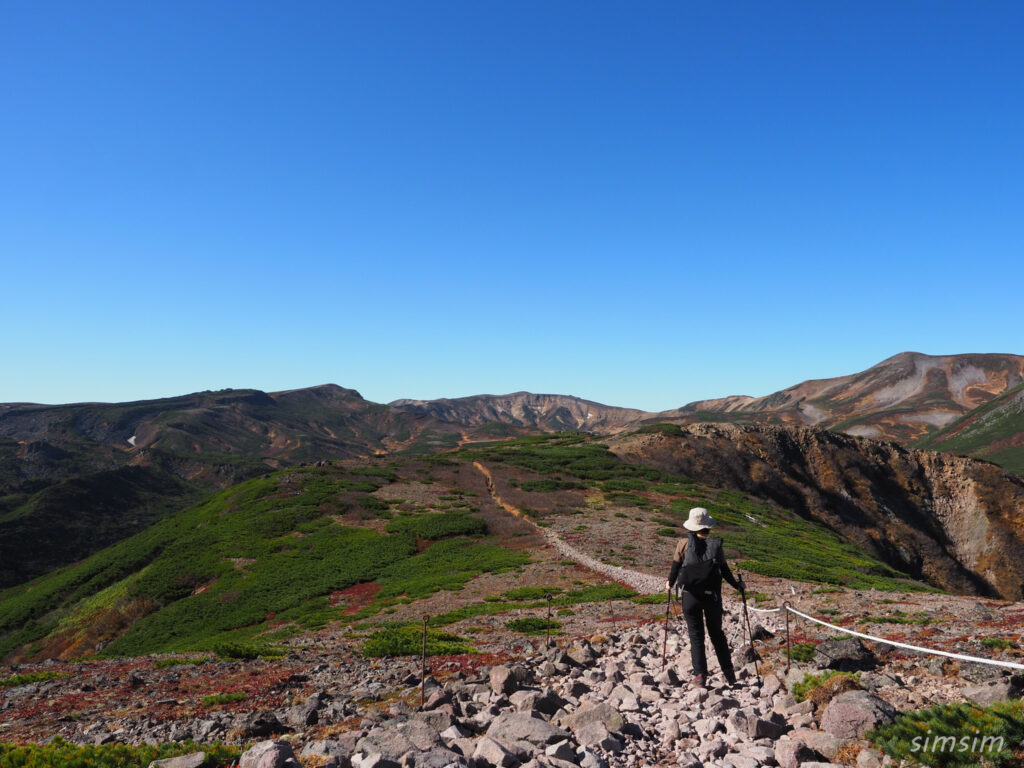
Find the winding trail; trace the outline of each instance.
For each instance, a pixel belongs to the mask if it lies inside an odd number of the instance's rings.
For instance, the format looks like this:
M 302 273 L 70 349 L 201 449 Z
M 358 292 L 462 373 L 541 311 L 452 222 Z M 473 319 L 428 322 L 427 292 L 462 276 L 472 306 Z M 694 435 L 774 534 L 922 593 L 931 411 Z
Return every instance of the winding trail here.
M 538 526 L 520 509 L 501 497 L 496 488 L 490 470 L 478 461 L 474 461 L 473 465 L 485 478 L 488 491 L 496 504 L 509 513 L 529 523 L 556 550 L 577 563 L 589 569 L 607 576 L 617 582 L 627 585 L 641 594 L 665 593 L 666 578 L 604 563 L 572 546 L 552 530 Z M 730 611 L 742 611 L 742 602 L 722 594 L 723 607 Z M 773 631 L 779 631 L 779 622 L 762 614 L 757 620 Z

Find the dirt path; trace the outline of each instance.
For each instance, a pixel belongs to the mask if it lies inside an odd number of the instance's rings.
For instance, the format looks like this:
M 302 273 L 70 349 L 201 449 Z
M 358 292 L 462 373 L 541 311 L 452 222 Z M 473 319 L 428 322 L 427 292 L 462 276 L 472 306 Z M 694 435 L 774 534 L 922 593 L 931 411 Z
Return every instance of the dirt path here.
M 504 499 L 498 494 L 490 471 L 480 462 L 476 461 L 472 464 L 485 478 L 488 491 L 498 505 L 511 514 L 530 523 L 544 538 L 546 542 L 569 559 L 589 569 L 607 576 L 617 582 L 627 585 L 642 594 L 664 593 L 666 589 L 666 578 L 604 563 L 572 546 L 551 530 L 539 527 L 517 507 Z M 752 614 L 752 620 L 756 620 L 774 631 L 778 629 L 776 619 L 766 614 Z M 729 611 L 742 611 L 742 603 L 723 594 L 723 604 Z

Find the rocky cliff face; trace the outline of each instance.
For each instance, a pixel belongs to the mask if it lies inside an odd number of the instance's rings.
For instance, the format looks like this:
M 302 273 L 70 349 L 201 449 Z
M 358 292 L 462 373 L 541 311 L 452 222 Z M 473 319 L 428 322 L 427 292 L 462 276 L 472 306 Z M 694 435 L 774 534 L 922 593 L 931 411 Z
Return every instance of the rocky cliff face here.
M 1024 481 L 988 463 L 934 452 L 909 450 L 889 442 L 878 442 L 809 428 L 700 424 L 683 427 L 682 436 L 636 435 L 612 441 L 612 449 L 621 456 L 712 484 L 734 488 L 765 497 L 804 516 L 818 520 L 895 567 L 947 590 L 1021 600 L 1024 590 Z

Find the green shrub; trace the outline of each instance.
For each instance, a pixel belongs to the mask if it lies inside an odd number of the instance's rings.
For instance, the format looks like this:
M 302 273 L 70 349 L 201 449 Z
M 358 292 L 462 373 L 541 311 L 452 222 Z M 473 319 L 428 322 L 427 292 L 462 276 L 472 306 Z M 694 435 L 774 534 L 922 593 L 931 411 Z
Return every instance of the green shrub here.
M 504 593 L 504 597 L 509 600 L 517 601 L 536 600 L 545 600 L 549 594 L 556 595 L 562 592 L 562 589 L 557 587 L 531 586 L 527 586 L 510 590 Z
M 984 708 L 969 704 L 949 704 L 918 711 L 899 714 L 894 722 L 872 730 L 866 736 L 876 747 L 897 760 L 905 759 L 940 768 L 975 768 L 980 765 L 1008 768 L 1020 765 L 1019 745 L 1024 737 L 1024 701 L 1014 700 Z
M 363 648 L 363 655 L 369 657 L 379 657 L 421 655 L 423 648 L 423 630 L 421 625 L 413 624 L 403 624 L 385 627 L 373 633 L 365 642 Z M 427 634 L 426 649 L 427 655 L 454 655 L 472 652 L 472 648 L 464 638 L 451 634 L 428 629 Z
M 77 746 L 68 743 L 58 736 L 49 744 L 18 745 L 0 742 L 0 768 L 147 768 L 152 761 L 203 751 L 208 755 L 203 768 L 226 768 L 237 763 L 242 749 L 219 744 L 204 744 L 200 746 L 190 741 L 172 743 L 155 746 L 148 745 L 132 746 L 121 744 L 110 744 L 99 746 Z
M 203 705 L 208 706 L 214 706 L 221 705 L 237 701 L 245 700 L 248 695 L 244 692 L 235 692 L 231 693 L 223 693 L 205 696 L 201 700 Z
M 542 479 L 540 480 L 531 480 L 523 481 L 520 485 L 521 490 L 529 492 L 554 492 L 566 490 L 576 490 L 583 487 L 579 482 L 559 479 Z
M 265 645 L 259 646 L 249 646 L 232 643 L 218 643 L 211 650 L 219 657 L 223 659 L 242 660 L 254 660 L 260 658 L 269 659 L 282 658 L 285 654 L 287 649 Z
M 435 540 L 454 536 L 475 535 L 486 533 L 486 524 L 482 519 L 471 517 L 463 512 L 448 512 L 446 513 L 431 513 L 399 517 L 388 522 L 384 529 L 391 533 L 403 533 L 410 534 L 422 539 Z
M 820 674 L 811 674 L 805 675 L 804 679 L 793 686 L 793 694 L 797 702 L 801 702 L 813 696 L 815 692 L 820 690 L 834 694 L 840 687 L 848 690 L 859 687 L 860 673 L 850 673 L 831 670 Z
M 514 631 L 529 635 L 542 635 L 546 634 L 550 626 L 551 634 L 556 634 L 561 627 L 560 623 L 553 619 L 549 622 L 546 618 L 536 617 L 526 617 L 511 620 L 506 623 L 506 627 Z
M 643 434 L 660 434 L 667 437 L 678 436 L 683 436 L 683 431 L 679 425 L 672 423 L 658 423 L 656 424 L 646 425 L 638 429 L 636 433 Z
M 4 679 L 0 679 L 0 688 L 17 686 L 47 681 L 60 678 L 68 677 L 68 673 L 61 673 L 52 671 L 34 673 L 16 674 Z
M 679 536 L 679 532 L 674 528 L 660 528 L 655 531 L 655 535 L 665 537 L 674 538 Z
M 982 646 L 989 649 L 1000 650 L 1011 648 L 1013 644 L 1008 639 L 999 637 L 985 637 L 980 642 Z
M 668 600 L 667 591 L 664 593 L 660 593 L 645 595 L 639 595 L 632 598 L 632 602 L 639 604 L 651 604 L 666 605 Z
M 790 650 L 790 655 L 793 660 L 806 663 L 812 661 L 814 657 L 816 645 L 815 643 L 800 643 L 791 645 Z

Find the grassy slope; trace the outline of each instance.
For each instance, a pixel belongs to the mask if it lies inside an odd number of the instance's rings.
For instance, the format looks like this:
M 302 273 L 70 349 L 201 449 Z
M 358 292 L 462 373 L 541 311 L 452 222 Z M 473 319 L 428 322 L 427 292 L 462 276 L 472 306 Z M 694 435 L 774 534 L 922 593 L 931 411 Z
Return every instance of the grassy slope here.
M 686 534 L 681 525 L 691 507 L 698 505 L 706 507 L 721 524 L 716 530 L 742 568 L 767 575 L 821 583 L 842 584 L 853 588 L 924 589 L 920 584 L 862 551 L 823 526 L 740 493 L 701 486 L 688 478 L 666 474 L 650 467 L 625 463 L 601 445 L 579 437 L 547 436 L 463 451 L 460 457 L 511 466 L 543 476 L 544 480 L 524 479 L 518 482 L 520 492 L 536 492 L 538 501 L 528 507 L 541 524 L 550 524 L 553 516 L 579 514 L 579 510 L 555 504 L 543 509 L 544 492 L 574 487 L 600 492 L 602 506 L 620 509 L 618 516 L 628 516 L 621 509 L 645 510 L 647 520 L 662 525 L 661 536 L 676 537 Z M 647 429 L 670 432 L 673 425 L 658 425 Z M 630 559 L 620 551 L 617 559 L 628 564 Z
M 453 502 L 448 509 L 431 513 L 420 525 L 397 524 L 384 534 L 359 525 L 360 520 L 392 515 L 388 505 L 368 494 L 392 479 L 388 472 L 373 467 L 371 476 L 330 467 L 285 471 L 247 481 L 168 518 L 76 565 L 0 594 L 0 657 L 28 643 L 52 653 L 75 645 L 66 641 L 77 632 L 86 634 L 105 621 L 112 629 L 107 653 L 131 655 L 155 652 L 214 648 L 222 642 L 245 642 L 274 628 L 274 639 L 339 618 L 342 609 L 330 605 L 329 594 L 360 582 L 375 580 L 381 587 L 377 603 L 423 596 L 439 589 L 457 589 L 478 573 L 509 568 L 523 563 L 527 558 L 480 539 L 480 525 L 466 522 L 470 509 L 466 502 Z M 444 538 L 431 546 L 418 546 L 417 535 L 422 539 Z M 122 635 L 117 615 L 132 625 Z
M 823 527 L 740 494 L 711 488 L 643 466 L 625 463 L 600 444 L 579 436 L 561 435 L 476 446 L 439 459 L 407 459 L 347 471 L 335 466 L 286 470 L 250 480 L 173 515 L 78 564 L 0 593 L 0 658 L 26 646 L 37 655 L 83 654 L 98 641 L 109 642 L 103 653 L 115 655 L 214 649 L 225 644 L 263 644 L 335 621 L 359 622 L 397 604 L 424 598 L 440 589 L 459 590 L 476 574 L 513 569 L 529 559 L 488 540 L 471 492 L 449 487 L 430 506 L 382 500 L 371 492 L 399 478 L 427 479 L 435 467 L 477 460 L 516 472 L 518 493 L 534 501 L 528 512 L 543 526 L 560 516 L 584 514 L 581 509 L 550 502 L 560 489 L 609 509 L 640 512 L 636 533 L 659 525 L 661 536 L 676 537 L 689 506 L 702 503 L 719 519 L 727 547 L 742 568 L 770 575 L 863 588 L 922 589 L 854 548 Z M 479 615 L 526 607 L 538 596 L 514 594 L 466 605 L 431 620 L 436 627 Z M 355 614 L 332 602 L 330 595 L 351 585 L 376 581 L 373 595 Z M 566 604 L 629 595 L 612 584 L 615 595 L 590 587 L 557 598 Z M 615 557 L 629 565 L 630 533 Z
M 1024 383 L 1008 391 L 999 397 L 975 409 L 960 419 L 917 443 L 912 447 L 933 450 L 940 450 L 990 460 L 1019 475 L 1024 475 L 1024 446 L 1006 445 L 1016 436 L 1024 432 Z M 1002 443 L 1007 447 L 993 448 L 997 443 Z

